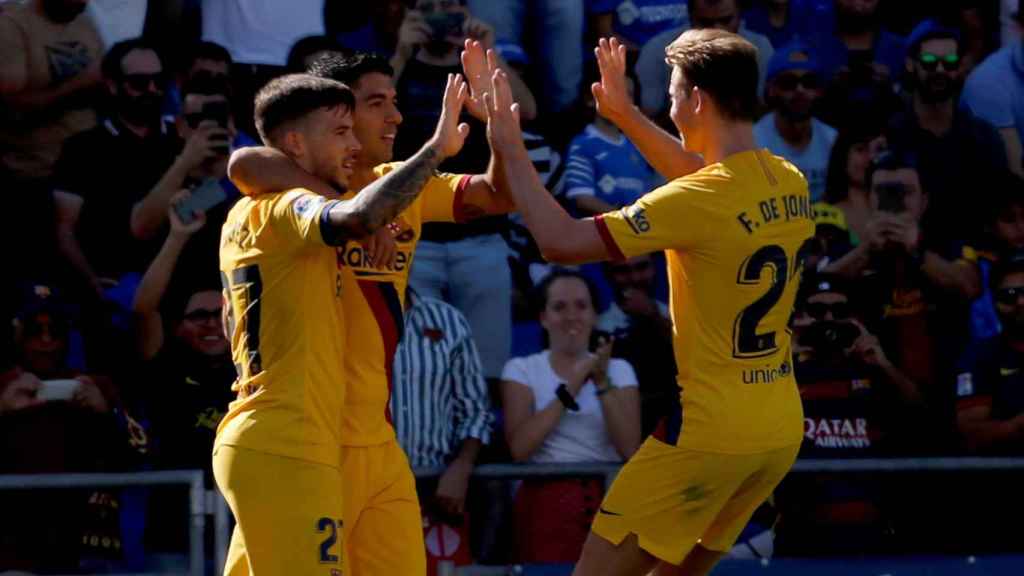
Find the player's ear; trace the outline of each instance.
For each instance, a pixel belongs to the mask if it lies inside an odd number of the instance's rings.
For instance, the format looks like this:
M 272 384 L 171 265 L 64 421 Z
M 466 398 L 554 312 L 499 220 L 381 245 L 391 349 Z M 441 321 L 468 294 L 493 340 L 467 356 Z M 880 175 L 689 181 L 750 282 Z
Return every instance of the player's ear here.
M 692 105 L 694 114 L 700 114 L 704 108 L 705 102 L 702 90 L 698 87 L 693 87 L 690 100 L 694 103 Z
M 304 156 L 306 152 L 306 143 L 304 135 L 299 130 L 288 129 L 283 133 L 281 140 L 281 146 L 288 155 L 294 158 L 298 158 Z

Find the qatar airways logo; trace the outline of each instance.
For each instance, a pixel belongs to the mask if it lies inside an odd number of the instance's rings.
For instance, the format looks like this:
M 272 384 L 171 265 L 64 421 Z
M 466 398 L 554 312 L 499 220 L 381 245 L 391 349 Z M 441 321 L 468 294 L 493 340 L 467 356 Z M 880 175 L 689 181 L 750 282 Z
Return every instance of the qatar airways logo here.
M 868 431 L 868 421 L 863 418 L 804 418 L 804 435 L 807 440 L 813 441 L 815 447 L 822 448 L 845 449 L 863 449 L 870 448 L 872 444 Z

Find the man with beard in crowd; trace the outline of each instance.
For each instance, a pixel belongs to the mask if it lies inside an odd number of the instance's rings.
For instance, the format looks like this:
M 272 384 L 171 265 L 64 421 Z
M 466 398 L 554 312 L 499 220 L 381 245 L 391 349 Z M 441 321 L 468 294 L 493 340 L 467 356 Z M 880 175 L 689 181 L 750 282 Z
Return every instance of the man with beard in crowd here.
M 775 110 L 761 119 L 754 127 L 754 135 L 758 144 L 767 148 L 773 153 L 790 161 L 802 172 L 807 180 L 812 203 L 820 201 L 824 196 L 828 166 L 832 147 L 837 137 L 837 131 L 812 116 L 816 104 L 822 95 L 822 83 L 820 66 L 811 48 L 800 41 L 796 41 L 784 47 L 774 54 L 769 64 L 766 100 Z
M 965 202 L 965 191 L 978 188 L 987 189 L 985 179 L 1006 170 L 1006 156 L 1003 144 L 994 128 L 955 103 L 962 79 L 960 73 L 962 48 L 957 30 L 944 27 L 934 20 L 926 20 L 917 26 L 908 38 L 908 50 L 905 65 L 911 95 L 905 108 L 890 119 L 887 134 L 888 141 L 893 148 L 913 151 L 916 155 L 923 188 L 929 191 L 930 201 L 924 222 L 925 234 L 941 236 L 952 232 L 961 237 L 970 232 L 965 226 L 980 227 L 979 214 L 971 214 L 971 210 L 979 208 L 976 203 Z

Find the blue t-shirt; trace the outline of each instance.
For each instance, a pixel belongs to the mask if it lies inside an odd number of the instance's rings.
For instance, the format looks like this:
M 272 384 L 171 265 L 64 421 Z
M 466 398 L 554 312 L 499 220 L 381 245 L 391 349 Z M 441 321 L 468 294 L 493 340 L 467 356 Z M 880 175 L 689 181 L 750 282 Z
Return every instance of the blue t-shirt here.
M 590 10 L 594 13 L 613 13 L 614 21 L 613 29 L 615 33 L 641 47 L 652 37 L 665 30 L 683 25 L 687 15 L 687 3 L 683 0 L 592 0 Z
M 977 117 L 988 122 L 998 129 L 1015 127 L 1019 137 L 1024 141 L 1024 40 L 1006 47 L 988 57 L 968 77 L 963 90 L 961 102 Z
M 614 206 L 622 207 L 631 204 L 648 191 L 660 180 L 633 143 L 621 133 L 616 140 L 604 134 L 593 125 L 589 125 L 572 140 L 567 157 L 564 184 L 565 195 L 569 198 L 577 198 L 583 196 L 595 196 Z
M 754 127 L 754 135 L 757 145 L 768 149 L 774 154 L 784 158 L 796 166 L 803 174 L 807 181 L 812 202 L 817 202 L 823 199 L 826 185 L 826 178 L 831 151 L 838 131 L 812 117 L 812 137 L 806 148 L 802 150 L 793 149 L 779 134 L 774 123 L 774 114 L 766 114 Z
M 782 28 L 775 28 L 770 21 L 769 12 L 765 6 L 758 4 L 743 13 L 743 20 L 746 28 L 767 37 L 776 50 L 799 38 L 808 41 L 813 37 L 813 32 L 816 22 L 833 18 L 831 2 L 825 2 L 821 0 L 791 0 L 786 22 Z

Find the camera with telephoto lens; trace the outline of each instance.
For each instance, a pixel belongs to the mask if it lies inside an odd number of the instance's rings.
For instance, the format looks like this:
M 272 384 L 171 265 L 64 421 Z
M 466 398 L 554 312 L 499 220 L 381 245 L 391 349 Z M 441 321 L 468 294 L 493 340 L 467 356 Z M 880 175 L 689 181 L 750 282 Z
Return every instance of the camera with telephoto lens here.
M 841 352 L 851 347 L 860 334 L 860 330 L 853 324 L 849 322 L 828 320 L 824 320 L 816 322 L 804 329 L 801 335 L 801 343 L 812 348 L 817 354 L 831 354 Z

